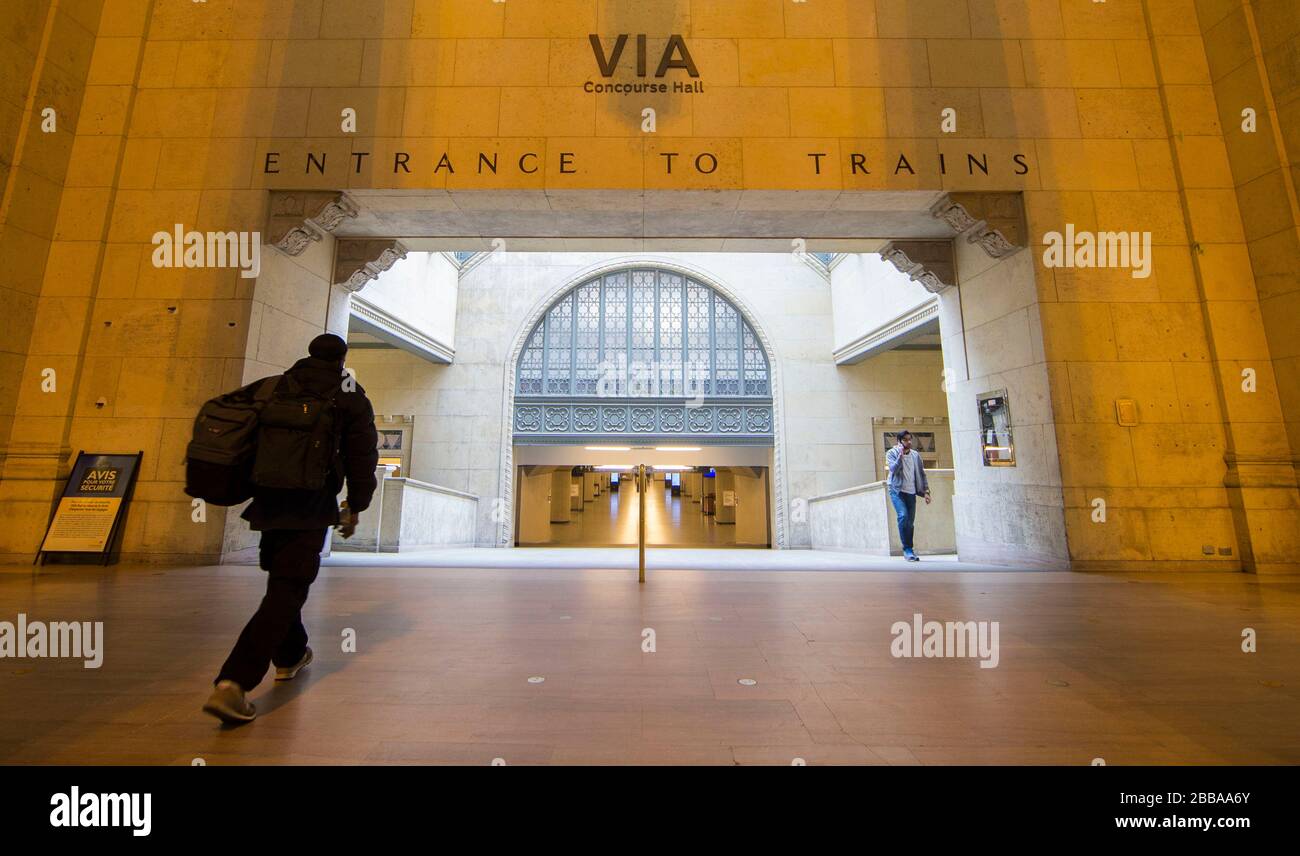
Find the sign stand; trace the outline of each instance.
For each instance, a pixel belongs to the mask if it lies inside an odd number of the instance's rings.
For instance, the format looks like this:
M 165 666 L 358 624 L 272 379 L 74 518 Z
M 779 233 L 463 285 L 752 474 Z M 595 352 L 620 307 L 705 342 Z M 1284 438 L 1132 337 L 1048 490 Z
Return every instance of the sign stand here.
M 34 562 L 44 565 L 49 557 L 72 558 L 96 555 L 102 566 L 115 559 L 122 531 L 126 508 L 132 496 L 143 452 L 133 454 L 100 454 L 79 451 L 66 484 Z

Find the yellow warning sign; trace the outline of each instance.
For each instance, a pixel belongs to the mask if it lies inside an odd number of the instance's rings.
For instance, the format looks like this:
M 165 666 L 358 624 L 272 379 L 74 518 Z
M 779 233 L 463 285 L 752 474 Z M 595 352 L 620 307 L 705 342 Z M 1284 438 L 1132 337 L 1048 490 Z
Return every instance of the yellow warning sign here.
M 40 550 L 50 552 L 103 552 L 107 546 L 122 499 L 118 497 L 83 496 L 61 498 L 53 520 Z

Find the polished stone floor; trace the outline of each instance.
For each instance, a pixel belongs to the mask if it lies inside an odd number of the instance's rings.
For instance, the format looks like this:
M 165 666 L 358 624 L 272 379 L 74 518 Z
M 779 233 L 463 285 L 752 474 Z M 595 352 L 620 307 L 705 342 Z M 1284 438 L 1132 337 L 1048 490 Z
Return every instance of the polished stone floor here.
M 626 570 L 400 568 L 386 566 L 326 567 L 304 612 L 317 662 L 290 686 L 265 683 L 253 693 L 261 715 L 253 724 L 227 730 L 199 712 L 206 686 L 263 590 L 262 572 L 250 567 L 138 568 L 0 569 L 0 620 L 97 620 L 106 623 L 105 661 L 97 671 L 71 660 L 0 660 L 0 762 L 181 764 L 332 763 L 563 764 L 567 763 L 820 764 L 1108 763 L 1300 764 L 1300 580 L 1231 574 L 1097 575 L 1039 572 L 832 572 L 664 570 L 641 587 Z M 928 621 L 999 621 L 999 665 L 985 670 L 974 659 L 902 659 L 891 656 L 891 625 L 920 611 Z M 1244 627 L 1257 633 L 1258 654 L 1240 650 Z M 340 639 L 355 631 L 356 653 L 343 653 Z M 646 629 L 654 630 L 655 652 L 642 651 Z
M 802 549 L 796 550 L 692 548 L 683 547 L 666 548 L 649 547 L 646 551 L 647 570 L 711 570 L 808 572 L 823 571 L 900 571 L 910 573 L 945 571 L 1006 571 L 1005 566 L 958 561 L 956 555 L 925 555 L 919 563 L 909 563 L 901 556 L 875 556 L 862 553 Z M 517 569 L 598 569 L 629 570 L 638 567 L 638 551 L 634 545 L 613 547 L 559 547 L 503 549 L 481 547 L 449 548 L 391 553 L 336 551 L 324 561 L 327 566 Z

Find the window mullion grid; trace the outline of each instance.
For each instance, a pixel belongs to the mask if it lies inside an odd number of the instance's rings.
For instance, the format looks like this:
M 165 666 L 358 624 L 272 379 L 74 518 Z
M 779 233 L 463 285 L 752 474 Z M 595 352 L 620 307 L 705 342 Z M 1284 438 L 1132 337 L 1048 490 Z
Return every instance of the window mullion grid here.
M 605 327 L 606 277 L 602 275 L 597 284 L 598 289 L 597 348 L 597 377 L 605 363 Z
M 620 394 L 626 396 L 629 390 L 633 369 L 634 356 L 633 341 L 633 327 L 635 295 L 635 271 L 627 271 L 625 285 L 625 317 L 626 335 L 625 364 L 623 372 L 623 380 L 620 390 Z
M 687 380 L 690 371 L 689 354 L 689 344 L 691 335 L 690 326 L 689 279 L 683 275 L 681 279 L 680 298 L 680 348 L 681 354 L 680 367 L 680 386 L 678 390 L 682 396 L 686 396 L 689 390 Z
M 576 358 L 579 322 L 578 313 L 578 289 L 575 288 L 567 299 L 569 303 L 570 332 L 569 377 L 567 387 L 567 392 L 570 396 L 577 393 L 577 371 Z
M 661 288 L 663 276 L 662 271 L 655 271 L 652 275 L 653 286 L 652 323 L 652 329 L 651 336 L 653 344 L 652 361 L 652 373 L 653 383 L 651 390 L 656 397 L 662 394 L 662 362 L 660 356 L 662 329 L 662 309 Z
M 716 293 L 710 292 L 708 302 L 709 319 L 708 326 L 709 348 L 709 355 L 710 392 L 714 395 L 718 394 L 717 336 L 717 328 L 716 307 L 717 297 Z
M 738 360 L 737 364 L 738 370 L 738 391 L 741 396 L 747 395 L 745 384 L 746 371 L 745 360 L 745 348 L 744 344 L 745 336 L 745 323 L 737 311 L 738 320 L 737 327 Z
M 542 346 L 539 394 L 545 395 L 548 391 L 549 373 L 550 324 L 551 316 L 551 311 L 549 307 L 542 319 Z

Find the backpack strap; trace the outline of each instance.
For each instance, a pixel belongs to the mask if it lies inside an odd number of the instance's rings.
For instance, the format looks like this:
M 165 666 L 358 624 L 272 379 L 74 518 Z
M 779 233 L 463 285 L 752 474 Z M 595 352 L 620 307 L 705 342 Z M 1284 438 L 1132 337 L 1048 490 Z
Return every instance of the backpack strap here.
M 281 375 L 276 375 L 264 379 L 259 385 L 254 394 L 254 400 L 260 404 L 264 404 L 272 398 L 281 380 L 285 376 Z

